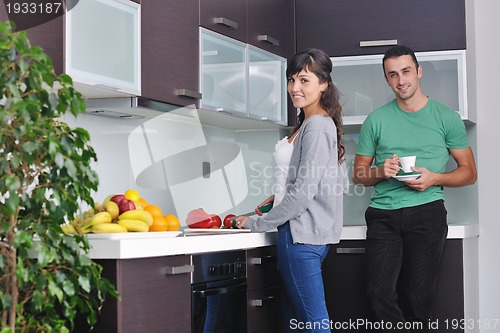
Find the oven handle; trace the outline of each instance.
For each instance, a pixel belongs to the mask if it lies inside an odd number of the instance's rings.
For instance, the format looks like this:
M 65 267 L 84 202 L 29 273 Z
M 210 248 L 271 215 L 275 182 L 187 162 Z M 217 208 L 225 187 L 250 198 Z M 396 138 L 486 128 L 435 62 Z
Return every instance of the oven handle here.
M 193 293 L 198 296 L 203 297 L 215 296 L 220 295 L 241 291 L 246 291 L 247 285 L 246 281 L 235 285 L 210 288 L 203 290 L 194 290 Z

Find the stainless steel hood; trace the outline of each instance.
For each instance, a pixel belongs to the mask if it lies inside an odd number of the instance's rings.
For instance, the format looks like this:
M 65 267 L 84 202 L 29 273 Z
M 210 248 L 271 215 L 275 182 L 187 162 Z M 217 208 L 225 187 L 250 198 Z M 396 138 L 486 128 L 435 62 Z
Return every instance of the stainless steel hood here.
M 87 114 L 95 115 L 120 119 L 130 119 L 153 118 L 167 112 L 179 109 L 179 106 L 164 103 L 140 97 L 119 97 L 117 98 L 101 98 L 89 99 L 86 101 L 87 107 Z

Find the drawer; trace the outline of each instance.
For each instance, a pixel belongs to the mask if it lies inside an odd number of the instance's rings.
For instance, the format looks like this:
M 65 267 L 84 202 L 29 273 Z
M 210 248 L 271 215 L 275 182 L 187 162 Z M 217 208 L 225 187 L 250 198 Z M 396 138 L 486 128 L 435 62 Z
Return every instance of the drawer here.
M 280 321 L 279 312 L 280 314 L 279 305 L 279 287 L 273 287 L 264 289 L 251 291 L 247 292 L 247 310 L 248 332 L 259 332 L 265 330 L 270 330 L 274 332 L 278 332 Z
M 266 247 L 256 248 L 247 251 L 247 276 L 248 290 L 253 290 L 277 286 L 278 284 L 277 251 L 276 246 L 270 246 Z

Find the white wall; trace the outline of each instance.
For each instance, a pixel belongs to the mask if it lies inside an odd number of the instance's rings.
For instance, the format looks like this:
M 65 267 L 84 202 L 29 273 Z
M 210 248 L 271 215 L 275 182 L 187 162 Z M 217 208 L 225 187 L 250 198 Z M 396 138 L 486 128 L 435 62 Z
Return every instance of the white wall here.
M 471 20 L 468 24 L 468 41 L 469 69 L 476 68 L 469 84 L 471 95 L 470 106 L 477 109 L 477 149 L 476 153 L 479 177 L 478 182 L 479 195 L 478 199 L 480 231 L 479 242 L 479 308 L 480 318 L 476 325 L 481 324 L 480 332 L 500 332 L 500 264 L 498 258 L 500 251 L 500 234 L 499 201 L 498 188 L 500 181 L 497 176 L 499 171 L 497 165 L 500 140 L 500 105 L 499 100 L 500 56 L 500 0 L 467 0 Z M 495 324 L 494 320 L 498 320 L 495 327 L 486 327 L 488 321 Z

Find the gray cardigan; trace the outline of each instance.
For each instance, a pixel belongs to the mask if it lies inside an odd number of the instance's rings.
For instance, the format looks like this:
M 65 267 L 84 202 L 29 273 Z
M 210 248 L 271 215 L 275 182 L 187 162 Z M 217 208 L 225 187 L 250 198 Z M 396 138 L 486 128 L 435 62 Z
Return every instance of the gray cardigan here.
M 250 229 L 254 232 L 264 232 L 275 228 L 289 221 L 292 236 L 294 243 L 317 244 L 333 244 L 339 242 L 343 223 L 343 195 L 347 193 L 348 181 L 345 163 L 338 164 L 336 127 L 331 117 L 314 115 L 304 121 L 295 142 L 286 183 L 286 193 L 282 201 L 277 205 L 266 215 L 257 219 L 248 219 L 245 224 L 245 228 Z

